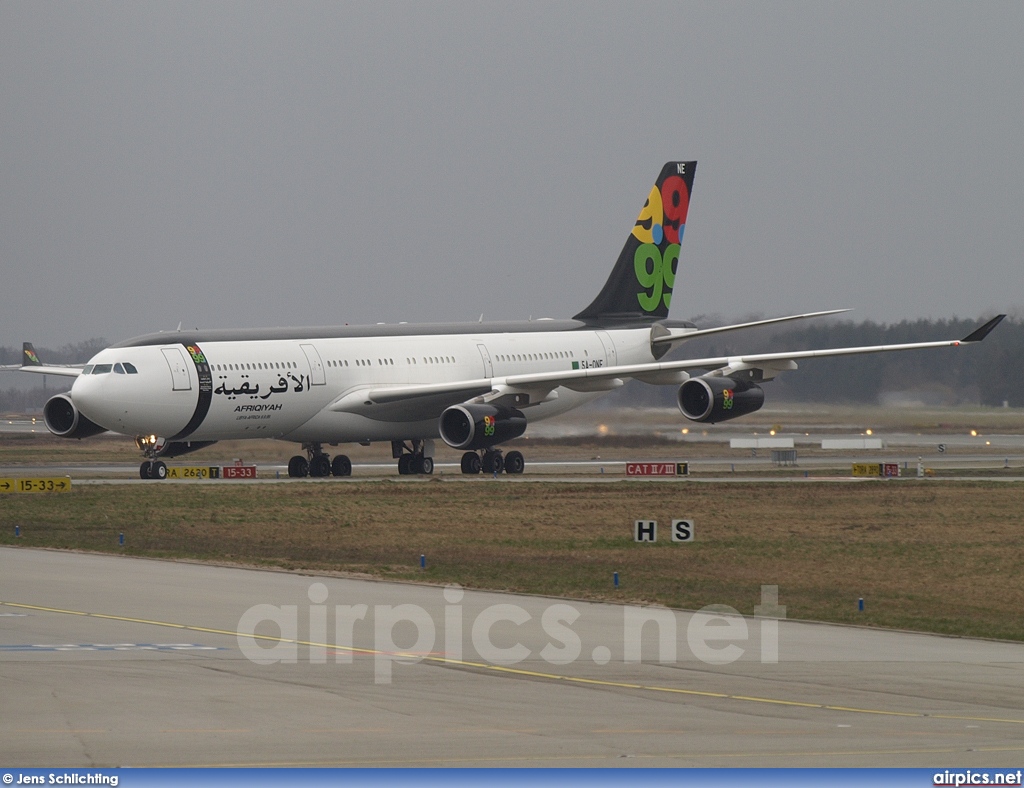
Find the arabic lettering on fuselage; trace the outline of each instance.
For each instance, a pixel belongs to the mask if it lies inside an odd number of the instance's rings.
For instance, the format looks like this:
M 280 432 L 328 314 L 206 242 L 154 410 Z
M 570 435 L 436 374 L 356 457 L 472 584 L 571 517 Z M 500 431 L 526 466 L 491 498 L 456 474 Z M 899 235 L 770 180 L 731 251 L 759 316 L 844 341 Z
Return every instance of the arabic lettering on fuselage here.
M 268 399 L 271 395 L 286 393 L 289 389 L 289 380 L 284 376 L 280 376 L 275 384 L 271 384 L 264 394 L 260 394 L 261 388 L 259 383 L 254 384 L 245 379 L 239 384 L 228 384 L 226 376 L 221 376 L 221 382 L 214 391 L 215 394 L 227 396 L 229 400 L 247 396 L 251 399 Z M 291 389 L 294 393 L 300 393 L 309 389 L 310 383 L 309 376 L 288 374 L 293 385 Z M 248 378 L 248 375 L 242 375 L 243 378 Z

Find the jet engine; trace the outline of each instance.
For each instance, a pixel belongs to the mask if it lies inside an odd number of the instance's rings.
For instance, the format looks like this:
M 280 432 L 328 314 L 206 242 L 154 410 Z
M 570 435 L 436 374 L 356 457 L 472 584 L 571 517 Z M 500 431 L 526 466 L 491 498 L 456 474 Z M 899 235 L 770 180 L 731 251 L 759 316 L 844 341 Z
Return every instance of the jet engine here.
M 677 402 L 680 410 L 685 417 L 693 421 L 714 423 L 728 420 L 757 411 L 762 407 L 764 400 L 763 390 L 756 384 L 727 377 L 706 376 L 693 378 L 683 383 L 677 394 Z
M 71 438 L 86 438 L 108 431 L 105 427 L 96 424 L 80 413 L 71 398 L 65 394 L 58 394 L 48 400 L 44 406 L 43 411 L 45 425 L 51 433 L 60 437 Z
M 514 408 L 483 404 L 481 405 L 457 405 L 447 408 L 442 414 L 439 420 L 439 430 L 441 438 L 452 448 L 469 450 L 484 449 L 521 436 L 527 428 L 527 420 L 522 412 Z

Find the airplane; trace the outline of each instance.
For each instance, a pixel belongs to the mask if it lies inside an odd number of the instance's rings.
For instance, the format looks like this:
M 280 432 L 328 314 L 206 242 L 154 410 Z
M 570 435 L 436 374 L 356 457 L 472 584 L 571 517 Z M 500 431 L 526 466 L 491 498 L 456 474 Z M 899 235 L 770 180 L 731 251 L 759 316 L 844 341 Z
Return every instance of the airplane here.
M 0 365 L 0 371 L 28 371 L 27 367 L 41 367 L 43 366 L 31 342 L 24 342 L 22 355 L 23 361 L 21 365 Z M 49 370 L 57 368 L 68 370 L 81 370 L 84 366 L 82 363 L 75 365 L 50 365 Z M 77 376 L 78 372 L 70 372 L 56 373 L 48 370 L 45 374 L 53 374 Z
M 522 474 L 526 460 L 519 450 L 504 452 L 501 445 L 524 434 L 529 422 L 559 415 L 623 385 L 626 379 L 679 387 L 676 402 L 684 418 L 700 423 L 719 423 L 757 411 L 765 400 L 761 385 L 809 358 L 967 345 L 982 341 L 1005 316 L 998 315 L 961 340 L 784 352 L 661 361 L 673 346 L 701 336 L 841 313 L 848 310 L 827 310 L 704 329 L 690 322 L 668 319 L 697 162 L 672 161 L 664 165 L 603 288 L 587 307 L 568 320 L 286 328 L 213 329 L 160 332 L 129 339 L 102 350 L 81 368 L 42 365 L 28 344 L 22 371 L 75 377 L 71 391 L 50 397 L 44 408 L 45 424 L 54 435 L 81 439 L 108 431 L 134 436 L 144 458 L 139 477 L 160 480 L 168 475 L 164 461 L 224 440 L 268 438 L 299 443 L 304 451 L 288 461 L 289 477 L 350 476 L 353 464 L 345 454 L 330 455 L 324 447 L 389 441 L 400 474 L 431 474 L 437 439 L 462 452 L 461 469 L 464 474 Z

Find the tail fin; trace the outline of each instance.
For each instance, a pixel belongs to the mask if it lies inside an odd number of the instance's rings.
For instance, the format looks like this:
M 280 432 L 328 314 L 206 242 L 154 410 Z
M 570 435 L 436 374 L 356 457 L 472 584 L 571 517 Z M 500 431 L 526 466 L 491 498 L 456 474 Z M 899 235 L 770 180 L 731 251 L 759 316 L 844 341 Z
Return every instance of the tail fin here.
M 28 342 L 23 342 L 23 366 L 43 366 L 33 347 L 32 343 Z
M 680 245 L 684 230 L 696 166 L 696 162 L 668 162 L 663 168 L 603 289 L 588 307 L 574 317 L 591 323 L 652 322 L 667 317 L 679 259 Z

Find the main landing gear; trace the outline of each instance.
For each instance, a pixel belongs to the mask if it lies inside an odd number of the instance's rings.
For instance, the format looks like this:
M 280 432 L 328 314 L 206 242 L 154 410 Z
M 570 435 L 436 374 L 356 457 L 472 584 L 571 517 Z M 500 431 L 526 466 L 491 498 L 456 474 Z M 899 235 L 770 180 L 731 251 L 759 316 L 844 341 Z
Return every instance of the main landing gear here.
M 433 457 L 427 456 L 433 451 L 432 441 L 425 441 L 414 439 L 408 444 L 401 441 L 392 441 L 392 457 L 398 459 L 398 471 L 400 475 L 432 475 L 434 467 Z
M 321 443 L 302 444 L 307 453 L 307 456 L 297 455 L 292 457 L 288 464 L 288 476 L 294 478 L 302 478 L 309 476 L 321 478 L 333 475 L 340 477 L 350 476 L 352 472 L 352 465 L 350 459 L 345 455 L 336 455 L 333 459 L 323 452 Z
M 499 448 L 486 449 L 481 453 L 470 451 L 463 454 L 461 461 L 461 470 L 463 474 L 481 474 L 496 475 L 502 472 L 515 475 L 524 473 L 525 461 L 522 453 L 518 451 L 511 451 L 505 456 Z

